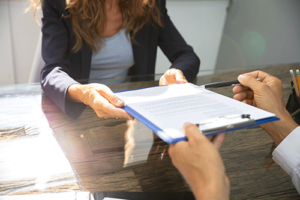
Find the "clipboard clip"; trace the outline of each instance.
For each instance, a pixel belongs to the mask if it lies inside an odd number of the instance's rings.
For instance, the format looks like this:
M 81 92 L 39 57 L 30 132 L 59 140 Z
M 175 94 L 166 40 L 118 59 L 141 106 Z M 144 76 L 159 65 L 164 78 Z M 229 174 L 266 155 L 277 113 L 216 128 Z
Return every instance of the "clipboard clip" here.
M 226 131 L 224 130 L 231 129 L 241 127 L 249 125 L 256 123 L 255 122 L 254 118 L 249 114 L 240 114 L 238 115 L 231 115 L 223 116 L 211 119 L 208 120 L 201 123 L 195 124 L 201 131 L 204 135 L 206 135 L 217 132 L 222 131 Z

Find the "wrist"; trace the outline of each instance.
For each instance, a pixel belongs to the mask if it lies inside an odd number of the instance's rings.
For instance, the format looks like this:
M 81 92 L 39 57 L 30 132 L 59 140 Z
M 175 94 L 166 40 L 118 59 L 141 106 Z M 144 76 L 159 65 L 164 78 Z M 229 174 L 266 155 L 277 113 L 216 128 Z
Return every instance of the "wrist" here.
M 199 180 L 199 182 L 194 184 L 189 184 L 194 194 L 196 199 L 199 200 L 205 199 L 212 200 L 220 200 L 229 199 L 229 181 L 225 173 L 223 175 L 215 176 L 216 177 L 211 177 L 208 182 L 204 183 L 202 183 L 204 182 Z
M 275 127 L 275 130 L 277 130 L 270 133 L 269 134 L 275 143 L 278 145 L 295 129 L 298 125 L 293 119 L 286 109 L 284 111 L 277 115 L 280 119 L 279 121 L 273 122 Z
M 82 91 L 83 85 L 75 83 L 75 84 L 70 85 L 67 92 L 67 98 L 72 101 L 75 102 L 83 102 L 82 99 L 83 93 Z

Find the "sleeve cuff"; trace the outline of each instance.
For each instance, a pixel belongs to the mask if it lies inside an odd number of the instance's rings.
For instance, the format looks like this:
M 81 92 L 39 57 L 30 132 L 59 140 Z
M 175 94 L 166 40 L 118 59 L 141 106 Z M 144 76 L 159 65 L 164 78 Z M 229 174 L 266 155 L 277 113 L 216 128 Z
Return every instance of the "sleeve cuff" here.
M 273 155 L 273 160 L 287 173 L 291 176 L 292 176 L 293 171 L 295 168 L 300 162 L 300 153 L 299 155 L 300 149 L 300 126 L 299 126 L 291 132 L 277 147 L 274 151 L 272 155 Z
M 64 107 L 64 111 L 66 114 L 67 115 L 73 119 L 75 119 L 79 118 L 81 114 L 82 114 L 86 107 L 86 105 L 82 103 L 74 102 L 68 99 L 67 94 L 68 89 L 71 85 L 75 84 L 79 84 L 79 83 L 75 81 L 75 82 L 68 86 L 67 89 L 64 94 L 64 100 L 65 98 Z

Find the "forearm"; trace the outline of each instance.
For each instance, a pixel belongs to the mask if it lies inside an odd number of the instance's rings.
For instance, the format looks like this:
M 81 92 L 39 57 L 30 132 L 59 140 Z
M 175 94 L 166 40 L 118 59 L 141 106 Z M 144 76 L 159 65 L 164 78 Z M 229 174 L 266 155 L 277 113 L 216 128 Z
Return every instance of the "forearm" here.
M 173 68 L 181 70 L 189 82 L 192 82 L 199 71 L 200 61 L 196 54 L 194 52 L 193 48 L 187 44 L 181 35 L 172 22 L 170 18 L 167 13 L 167 10 L 163 4 L 162 16 L 163 14 L 163 22 L 164 26 L 159 30 L 158 45 L 167 57 L 172 64 L 171 68 Z
M 186 52 L 186 53 L 177 58 L 172 64 L 171 68 L 173 68 L 178 69 L 182 71 L 186 78 L 189 82 L 193 82 L 199 70 L 200 62 L 199 58 L 197 57 L 195 53 L 191 52 Z
M 68 89 L 67 94 L 67 98 L 72 101 L 75 102 L 83 102 L 82 99 L 83 93 L 82 89 L 82 85 L 80 84 L 72 84 Z
M 41 84 L 42 88 L 45 93 L 53 102 L 55 104 L 66 114 L 70 117 L 74 119 L 77 119 L 81 114 L 85 108 L 85 104 L 80 104 L 76 102 L 69 100 L 68 99 L 68 88 L 71 86 L 69 85 L 78 84 L 75 80 L 71 78 L 68 74 L 63 71 L 61 67 L 56 67 L 52 69 L 48 67 L 43 69 L 41 75 L 42 79 L 41 80 Z
M 298 125 L 292 118 L 286 109 L 278 116 L 280 119 L 281 120 L 272 123 L 273 127 L 272 129 L 265 129 L 268 133 L 277 146 L 295 129 Z
M 215 173 L 215 177 L 211 177 L 209 182 L 206 182 L 201 184 L 201 180 L 195 183 L 189 183 L 189 185 L 190 185 L 194 195 L 197 200 L 225 200 L 229 199 L 230 187 L 229 179 L 227 177 L 225 173 L 221 173 L 223 174 L 217 176 Z

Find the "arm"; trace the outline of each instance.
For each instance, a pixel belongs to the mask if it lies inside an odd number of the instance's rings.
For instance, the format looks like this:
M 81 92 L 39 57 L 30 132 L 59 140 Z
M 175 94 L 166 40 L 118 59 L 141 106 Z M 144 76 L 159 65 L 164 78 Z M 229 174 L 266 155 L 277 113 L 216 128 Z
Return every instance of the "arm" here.
M 197 200 L 204 199 L 209 199 L 222 200 L 229 199 L 230 186 L 228 177 L 226 175 L 224 166 L 218 150 L 224 138 L 225 134 L 220 134 L 215 137 L 211 144 L 208 138 L 203 135 L 196 126 L 188 123 L 186 123 L 183 129 L 185 132 L 188 141 L 181 141 L 177 143 L 170 146 L 169 150 L 169 154 L 175 167 L 180 171 L 191 188 L 195 197 Z
M 80 59 L 80 54 L 70 54 L 69 44 L 70 42 L 69 34 L 61 15 L 64 9 L 62 5 L 58 5 L 58 1 L 43 0 L 43 20 L 42 18 L 43 25 L 42 29 L 43 33 L 43 37 L 42 52 L 43 58 L 46 64 L 41 73 L 41 82 L 42 88 L 49 98 L 64 112 L 70 117 L 75 119 L 79 117 L 87 105 L 93 108 L 97 115 L 104 118 L 115 117 L 133 119 L 130 115 L 121 108 L 125 103 L 115 95 L 107 86 L 100 84 L 95 84 L 81 85 L 72 78 L 70 76 L 71 73 L 76 75 L 79 77 L 78 73 L 76 74 L 70 71 L 70 64 L 69 60 L 71 55 Z
M 172 22 L 167 12 L 165 5 L 165 1 L 162 1 L 162 7 L 161 5 L 162 12 L 163 26 L 164 27 L 160 28 L 158 45 L 167 57 L 172 64 L 170 68 L 180 70 L 189 82 L 193 82 L 199 70 L 200 62 L 199 58 L 197 56 L 194 52 L 192 47 L 187 44 Z
M 237 86 L 232 89 L 235 94 L 234 98 L 243 102 L 273 113 L 281 119 L 278 121 L 262 125 L 262 127 L 270 136 L 277 146 L 273 153 L 273 158 L 279 166 L 281 166 L 292 178 L 293 182 L 300 195 L 300 129 L 294 121 L 286 109 L 283 97 L 282 84 L 280 80 L 266 73 L 258 71 L 238 76 L 238 79 L 244 86 Z M 260 78 L 260 81 L 257 81 L 256 78 Z
M 52 1 L 44 0 L 42 7 L 43 13 L 42 24 L 43 22 L 42 31 L 43 35 L 42 42 L 42 56 L 45 62 L 45 65 L 41 72 L 41 85 L 43 90 L 50 99 L 65 113 L 70 117 L 77 118 L 82 113 L 85 108 L 85 104 L 73 102 L 67 99 L 67 92 L 69 87 L 73 84 L 77 84 L 77 82 L 69 76 L 70 72 L 69 51 L 69 37 L 67 29 L 61 18 L 61 15 L 58 9 L 62 7 L 56 3 L 59 1 Z
M 283 97 L 282 84 L 279 79 L 268 74 L 260 71 L 257 71 L 242 75 L 238 77 L 239 82 L 244 86 L 236 86 L 232 89 L 235 94 L 234 99 L 242 101 L 248 104 L 270 112 L 275 114 L 281 120 L 261 125 L 262 128 L 268 133 L 275 143 L 277 145 L 279 145 L 283 139 L 287 137 L 287 135 L 295 129 L 298 125 L 292 118 L 286 109 Z M 260 78 L 260 81 L 256 80 L 256 78 Z

